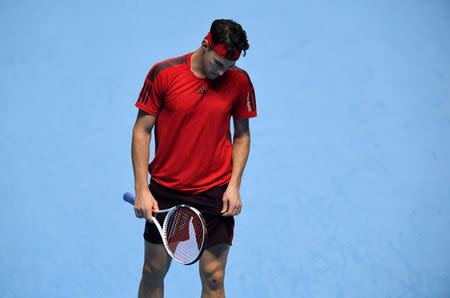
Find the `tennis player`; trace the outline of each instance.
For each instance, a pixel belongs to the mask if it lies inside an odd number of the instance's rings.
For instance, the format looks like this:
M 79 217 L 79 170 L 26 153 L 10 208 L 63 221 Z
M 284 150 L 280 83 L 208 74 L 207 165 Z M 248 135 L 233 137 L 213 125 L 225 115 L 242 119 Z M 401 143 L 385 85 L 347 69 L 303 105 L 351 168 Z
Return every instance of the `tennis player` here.
M 144 237 L 145 241 L 145 257 L 139 291 L 139 297 L 164 297 L 164 278 L 169 268 L 171 260 L 154 225 L 150 223 L 152 209 L 161 210 L 183 203 L 195 207 L 202 213 L 207 225 L 208 236 L 205 250 L 199 262 L 199 268 L 202 285 L 201 297 L 224 297 L 224 276 L 228 253 L 233 240 L 234 217 L 241 212 L 242 204 L 239 191 L 242 176 L 249 152 L 250 140 L 249 119 L 257 115 L 254 89 L 247 73 L 234 65 L 240 56 L 245 54 L 249 46 L 245 32 L 240 25 L 232 20 L 218 19 L 212 23 L 210 31 L 202 41 L 200 48 L 194 52 L 158 63 L 152 67 L 148 74 L 136 104 L 139 109 L 133 130 L 132 145 L 132 155 L 135 183 L 135 213 L 138 218 L 146 218 Z M 149 145 L 153 128 L 155 137 L 155 155 L 149 166 Z M 233 118 L 234 130 L 233 139 L 230 132 L 230 119 Z M 148 186 L 148 172 L 152 177 Z

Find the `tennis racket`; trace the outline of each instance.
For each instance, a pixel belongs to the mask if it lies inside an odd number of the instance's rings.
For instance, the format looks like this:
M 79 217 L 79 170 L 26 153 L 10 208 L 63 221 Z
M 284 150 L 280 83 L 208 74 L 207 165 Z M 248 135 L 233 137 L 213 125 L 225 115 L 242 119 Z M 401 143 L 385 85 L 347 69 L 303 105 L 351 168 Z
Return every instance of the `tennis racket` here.
M 195 263 L 202 255 L 207 236 L 207 231 L 205 222 L 200 212 L 196 209 L 187 205 L 181 204 L 168 209 L 155 211 L 151 212 L 154 214 L 162 214 L 166 213 L 162 228 L 156 217 L 151 216 L 152 221 L 156 226 L 161 236 L 164 245 L 169 255 L 178 262 L 185 265 L 189 265 Z M 128 192 L 123 195 L 123 199 L 133 205 L 134 205 L 135 196 Z

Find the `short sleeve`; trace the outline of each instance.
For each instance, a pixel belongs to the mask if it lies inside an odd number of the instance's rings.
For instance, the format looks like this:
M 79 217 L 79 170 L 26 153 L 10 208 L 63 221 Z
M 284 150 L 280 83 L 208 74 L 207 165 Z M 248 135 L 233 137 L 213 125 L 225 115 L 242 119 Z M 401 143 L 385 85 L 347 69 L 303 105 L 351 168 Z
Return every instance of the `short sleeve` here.
M 144 84 L 142 88 L 135 106 L 144 111 L 152 115 L 157 116 L 162 108 L 164 102 L 165 90 L 165 85 L 164 72 L 156 72 L 155 69 L 157 65 L 155 65 L 149 72 L 145 80 Z
M 232 114 L 234 118 L 238 119 L 242 119 L 256 117 L 257 115 L 256 103 L 255 94 L 254 88 L 250 79 L 246 72 L 244 72 L 245 76 L 241 74 L 238 86 L 239 86 L 238 97 L 236 101 L 233 106 Z

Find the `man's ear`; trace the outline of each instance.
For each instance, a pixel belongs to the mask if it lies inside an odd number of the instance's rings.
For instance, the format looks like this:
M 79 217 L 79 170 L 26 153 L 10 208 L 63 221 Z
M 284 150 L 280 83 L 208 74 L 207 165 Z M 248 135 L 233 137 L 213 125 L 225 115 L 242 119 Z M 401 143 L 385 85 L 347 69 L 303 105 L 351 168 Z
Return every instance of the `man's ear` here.
M 201 46 L 203 53 L 206 53 L 209 49 L 209 44 L 207 40 L 205 39 L 203 39 Z

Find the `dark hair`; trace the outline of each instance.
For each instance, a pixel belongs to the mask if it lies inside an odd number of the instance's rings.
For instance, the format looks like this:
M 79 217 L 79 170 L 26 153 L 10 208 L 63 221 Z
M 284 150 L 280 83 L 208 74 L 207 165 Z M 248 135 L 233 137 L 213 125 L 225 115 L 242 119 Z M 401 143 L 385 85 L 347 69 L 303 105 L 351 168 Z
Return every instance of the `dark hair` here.
M 245 30 L 243 30 L 241 25 L 234 21 L 230 19 L 216 19 L 212 24 L 210 29 L 212 40 L 214 44 L 218 43 L 222 43 L 228 48 L 232 50 L 240 50 L 244 51 L 244 57 L 249 46 Z

